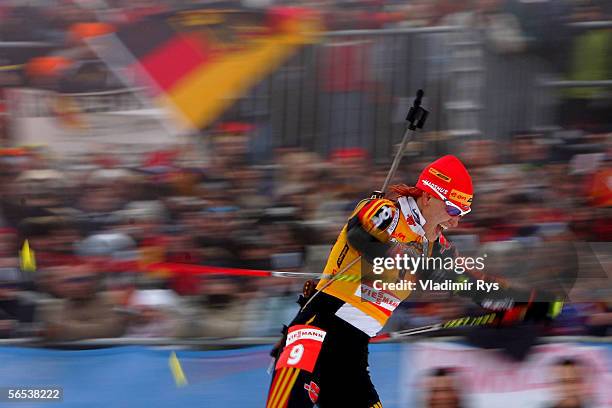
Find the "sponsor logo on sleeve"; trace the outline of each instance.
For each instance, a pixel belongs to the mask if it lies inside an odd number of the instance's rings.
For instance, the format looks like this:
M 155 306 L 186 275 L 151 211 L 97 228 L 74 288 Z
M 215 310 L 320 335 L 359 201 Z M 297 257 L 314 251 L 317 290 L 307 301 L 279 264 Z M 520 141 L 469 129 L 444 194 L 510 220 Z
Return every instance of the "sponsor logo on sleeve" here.
M 393 233 L 397 226 L 399 221 L 400 212 L 396 210 L 392 221 L 390 225 L 387 229 L 386 232 L 391 235 Z
M 372 218 L 372 221 L 375 227 L 381 230 L 385 229 L 391 224 L 393 217 L 393 211 L 391 207 L 384 205 L 378 210 Z
M 393 237 L 397 240 L 394 242 L 405 242 L 406 238 L 406 236 L 404 233 L 400 232 L 397 232 L 393 234 Z M 412 224 L 415 225 L 417 224 Z
M 349 248 L 348 244 L 345 244 L 338 257 L 337 262 L 337 266 L 340 267 L 344 260 L 349 249 Z

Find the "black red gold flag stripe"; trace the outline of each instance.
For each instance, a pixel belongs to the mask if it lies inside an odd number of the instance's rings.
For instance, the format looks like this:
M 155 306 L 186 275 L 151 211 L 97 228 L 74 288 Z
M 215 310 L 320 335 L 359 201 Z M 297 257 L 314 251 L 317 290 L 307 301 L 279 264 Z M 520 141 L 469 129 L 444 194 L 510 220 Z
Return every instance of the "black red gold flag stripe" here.
M 110 67 L 135 85 L 146 86 L 152 99 L 174 112 L 181 128 L 203 128 L 210 124 L 239 97 L 276 69 L 303 45 L 314 41 L 317 23 L 305 10 L 289 9 L 272 9 L 265 12 L 257 12 L 234 8 L 218 9 L 196 9 L 154 16 L 125 28 L 116 33 L 95 37 L 89 40 L 89 44 Z

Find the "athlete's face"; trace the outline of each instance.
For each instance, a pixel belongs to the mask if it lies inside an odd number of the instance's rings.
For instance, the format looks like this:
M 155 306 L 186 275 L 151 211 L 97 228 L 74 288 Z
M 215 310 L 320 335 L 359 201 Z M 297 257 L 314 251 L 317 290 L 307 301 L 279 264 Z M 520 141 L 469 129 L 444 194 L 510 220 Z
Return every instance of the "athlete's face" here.
M 445 203 L 438 198 L 426 192 L 419 199 L 420 204 L 419 207 L 426 221 L 424 228 L 427 239 L 431 241 L 437 239 L 443 231 L 457 226 L 459 222 L 460 216 L 452 216 L 447 213 Z

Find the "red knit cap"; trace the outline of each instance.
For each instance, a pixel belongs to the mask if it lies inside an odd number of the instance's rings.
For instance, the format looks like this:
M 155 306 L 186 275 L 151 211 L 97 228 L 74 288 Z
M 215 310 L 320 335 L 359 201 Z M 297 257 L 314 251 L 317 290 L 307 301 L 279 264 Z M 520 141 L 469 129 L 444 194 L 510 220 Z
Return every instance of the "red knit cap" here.
M 462 208 L 464 211 L 469 209 L 472 203 L 473 191 L 472 180 L 467 170 L 461 161 L 456 157 L 452 155 L 447 155 L 442 157 L 425 167 L 419 177 L 416 187 L 431 194 L 438 198 L 436 191 L 440 193 L 447 199 Z

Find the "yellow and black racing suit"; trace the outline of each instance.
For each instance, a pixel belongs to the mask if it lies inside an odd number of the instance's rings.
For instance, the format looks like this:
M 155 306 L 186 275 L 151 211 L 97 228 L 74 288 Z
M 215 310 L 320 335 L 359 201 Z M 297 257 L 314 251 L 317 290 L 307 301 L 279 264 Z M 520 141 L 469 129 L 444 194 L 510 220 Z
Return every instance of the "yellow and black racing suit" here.
M 413 198 L 401 197 L 396 201 L 381 199 L 369 199 L 361 201 L 352 213 L 332 249 L 323 274 L 324 278 L 319 281 L 316 295 L 297 315 L 290 324 L 283 340 L 282 348 L 277 355 L 275 370 L 269 391 L 266 408 L 288 407 L 292 408 L 311 407 L 316 403 L 320 408 L 338 407 L 365 408 L 382 406 L 377 393 L 370 379 L 368 368 L 368 340 L 379 332 L 399 304 L 410 295 L 410 290 L 376 290 L 373 283 L 370 263 L 357 262 L 328 284 L 329 280 L 358 257 L 371 262 L 375 256 L 384 256 L 393 245 L 402 243 L 411 248 L 411 256 L 431 256 L 435 245 L 438 253 L 450 247 L 442 235 L 435 243 L 427 241 L 423 227 L 425 220 Z M 423 278 L 417 274 L 405 274 L 401 270 L 390 269 L 375 277 L 385 282 L 394 282 L 401 278 L 412 279 Z

